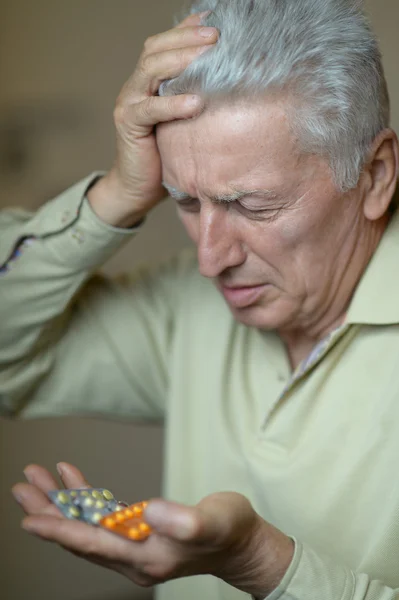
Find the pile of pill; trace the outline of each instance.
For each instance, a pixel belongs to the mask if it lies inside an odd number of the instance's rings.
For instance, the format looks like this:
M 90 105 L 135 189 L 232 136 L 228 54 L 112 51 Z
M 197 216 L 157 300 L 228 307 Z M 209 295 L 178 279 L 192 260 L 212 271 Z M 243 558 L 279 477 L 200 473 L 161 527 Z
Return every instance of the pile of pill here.
M 70 519 L 80 520 L 90 524 L 96 524 L 105 516 L 123 508 L 115 499 L 112 493 L 108 490 L 102 488 L 94 489 L 79 489 L 57 490 L 49 492 L 49 496 L 52 502 L 56 505 L 63 515 Z
M 130 506 L 123 502 L 118 502 L 109 490 L 102 488 L 82 488 L 78 489 L 55 490 L 48 493 L 50 499 L 56 505 L 63 515 L 69 519 L 82 521 L 88 524 L 99 526 L 118 535 L 133 541 L 144 541 L 151 535 L 152 531 L 150 527 L 143 519 L 143 514 L 148 502 L 137 503 Z
M 112 532 L 130 540 L 139 541 L 143 541 L 147 539 L 152 532 L 150 527 L 143 519 L 143 513 L 148 503 L 146 502 L 140 502 L 127 507 L 111 515 L 104 517 L 99 523 L 99 525 Z

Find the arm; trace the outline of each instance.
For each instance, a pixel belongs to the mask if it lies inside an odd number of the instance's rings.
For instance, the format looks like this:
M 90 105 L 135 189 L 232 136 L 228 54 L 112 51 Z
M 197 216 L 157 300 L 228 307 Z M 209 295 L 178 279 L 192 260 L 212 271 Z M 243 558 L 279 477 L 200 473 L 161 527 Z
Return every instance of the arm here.
M 125 283 L 111 282 L 98 278 L 87 283 L 90 274 L 132 235 L 131 229 L 167 195 L 162 185 L 162 167 L 154 132 L 157 123 L 192 117 L 201 110 L 202 102 L 188 95 L 162 99 L 156 95 L 161 81 L 177 75 L 207 46 L 211 47 L 217 38 L 217 32 L 205 40 L 200 34 L 200 18 L 195 14 L 173 30 L 148 39 L 135 71 L 122 90 L 115 111 L 117 154 L 113 168 L 88 191 L 91 180 L 86 180 L 45 206 L 35 215 L 18 212 L 3 213 L 0 219 L 0 414 L 31 416 L 69 412 L 101 412 L 150 416 L 162 414 L 160 402 L 167 384 L 166 354 L 170 323 L 169 307 L 177 304 L 168 302 L 168 289 L 174 297 L 176 285 L 171 267 L 154 275 L 138 274 Z
M 144 513 L 144 520 L 153 528 L 150 537 L 144 544 L 121 538 L 83 523 L 65 520 L 51 504 L 45 492 L 46 489 L 56 489 L 57 484 L 48 471 L 36 465 L 30 465 L 26 471 L 30 483 L 20 483 L 13 487 L 13 494 L 28 516 L 22 526 L 30 533 L 59 544 L 82 557 L 117 571 L 140 585 L 154 585 L 178 578 L 209 573 L 257 600 L 399 600 L 399 591 L 365 574 L 359 574 L 287 536 L 264 520 L 253 508 L 248 500 L 240 494 L 229 492 L 217 493 L 206 497 L 195 506 L 185 506 L 159 499 L 150 501 Z M 63 485 L 67 488 L 81 487 L 86 484 L 83 475 L 72 465 L 62 462 L 60 471 Z M 392 570 L 391 581 L 397 580 L 397 572 Z
M 399 600 L 399 589 L 395 589 L 381 581 L 377 580 L 366 574 L 355 572 L 349 568 L 338 564 L 329 557 L 316 552 L 308 546 L 297 542 L 294 558 L 280 585 L 268 596 L 266 600 L 387 600 Z
M 167 384 L 167 351 L 176 287 L 179 268 L 177 264 L 166 266 L 152 274 L 142 269 L 122 281 L 111 281 L 99 276 L 91 277 L 92 270 L 135 234 L 135 230 L 118 229 L 105 224 L 93 212 L 84 194 L 93 177 L 89 177 L 44 207 L 35 215 L 5 211 L 0 217 L 1 262 L 5 267 L 0 278 L 0 414 L 28 417 L 70 413 L 115 413 L 144 418 L 161 418 L 163 410 L 162 401 Z M 15 260 L 7 260 L 21 239 L 30 240 Z

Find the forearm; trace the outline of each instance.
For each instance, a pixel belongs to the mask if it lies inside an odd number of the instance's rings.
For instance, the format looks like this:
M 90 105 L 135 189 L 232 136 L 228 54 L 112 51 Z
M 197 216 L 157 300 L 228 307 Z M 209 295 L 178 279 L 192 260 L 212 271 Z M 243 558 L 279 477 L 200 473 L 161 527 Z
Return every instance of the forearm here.
M 41 208 L 35 215 L 13 211 L 5 212 L 0 215 L 0 262 L 2 266 L 0 278 L 0 392 L 1 396 L 0 409 L 3 415 L 12 410 L 10 398 L 20 394 L 29 389 L 48 367 L 49 355 L 46 351 L 58 334 L 55 320 L 63 314 L 75 293 L 79 289 L 93 269 L 103 263 L 129 237 L 131 232 L 116 230 L 100 222 L 85 200 L 85 191 L 95 176 L 91 176 Z
M 273 564 L 273 559 L 267 556 L 267 546 L 259 547 L 259 557 L 263 556 L 264 567 L 262 571 L 262 560 L 258 558 L 259 568 L 258 573 L 252 584 L 252 588 L 245 589 L 257 600 L 385 600 L 399 600 L 399 590 L 376 580 L 364 573 L 357 573 L 345 565 L 340 565 L 327 555 L 316 552 L 308 546 L 299 542 L 295 542 L 295 552 L 280 581 L 276 583 L 276 579 L 281 575 L 281 568 L 284 564 L 284 559 L 279 559 Z M 272 557 L 278 555 L 272 553 Z

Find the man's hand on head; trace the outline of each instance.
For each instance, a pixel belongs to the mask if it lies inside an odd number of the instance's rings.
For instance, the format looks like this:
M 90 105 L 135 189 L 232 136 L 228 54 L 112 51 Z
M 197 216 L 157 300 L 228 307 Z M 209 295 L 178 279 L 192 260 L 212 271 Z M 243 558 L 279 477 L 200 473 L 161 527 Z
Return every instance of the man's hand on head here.
M 117 100 L 114 115 L 116 132 L 117 150 L 114 164 L 111 170 L 90 189 L 88 197 L 93 209 L 104 222 L 116 227 L 130 227 L 138 222 L 157 204 L 166 196 L 166 191 L 162 186 L 162 168 L 154 131 L 155 126 L 159 123 L 191 118 L 200 113 L 203 107 L 201 97 L 185 94 L 169 97 L 161 97 L 157 95 L 161 82 L 178 76 L 196 58 L 215 44 L 219 35 L 215 28 L 205 28 L 200 25 L 203 14 L 193 14 L 171 30 L 151 37 L 147 39 L 135 70 L 124 86 Z
M 134 542 L 126 540 L 104 530 L 76 521 L 67 520 L 49 500 L 47 493 L 59 486 L 48 470 L 36 465 L 31 465 L 24 471 L 29 483 L 20 483 L 13 487 L 13 494 L 27 515 L 23 522 L 24 529 L 40 538 L 57 543 L 74 554 L 124 575 L 137 584 L 143 586 L 152 586 L 172 579 L 202 574 L 210 574 L 222 579 L 231 585 L 258 598 L 263 598 L 277 587 L 291 563 L 294 551 L 292 540 L 263 520 L 244 496 L 232 492 L 216 493 L 205 498 L 196 506 L 190 507 L 158 499 L 150 501 L 144 513 L 145 521 L 154 529 L 152 534 L 145 542 Z M 88 487 L 86 480 L 77 468 L 64 462 L 58 467 L 64 488 L 77 488 Z

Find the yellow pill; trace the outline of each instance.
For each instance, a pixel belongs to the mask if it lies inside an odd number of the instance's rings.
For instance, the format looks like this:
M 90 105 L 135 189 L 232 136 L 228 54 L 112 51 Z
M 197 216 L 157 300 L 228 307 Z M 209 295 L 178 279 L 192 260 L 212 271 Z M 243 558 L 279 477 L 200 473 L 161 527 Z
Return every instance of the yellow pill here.
M 80 516 L 80 511 L 75 507 L 71 507 L 69 510 L 70 517 L 71 516 L 76 518 Z
M 92 507 L 94 504 L 94 500 L 92 498 L 88 497 L 89 498 L 85 498 L 83 505 L 87 507 Z
M 89 497 L 90 495 L 88 491 L 86 490 L 82 491 L 80 493 L 82 497 Z
M 57 500 L 62 504 L 66 504 L 69 502 L 69 498 L 67 494 L 63 492 L 60 492 L 57 496 Z
M 124 510 L 124 507 L 119 505 L 115 508 L 115 512 L 118 512 Z
M 113 494 L 108 490 L 104 490 L 103 493 L 103 497 L 108 501 L 113 500 L 114 498 Z
M 101 500 L 97 500 L 95 504 L 95 507 L 101 509 L 105 507 L 105 502 Z
M 92 497 L 93 497 L 98 500 L 101 499 L 102 499 L 102 495 L 101 492 L 100 492 L 96 490 L 93 491 L 92 492 Z
M 70 496 L 74 498 L 77 497 L 77 492 L 75 491 L 71 491 L 70 494 Z
M 102 518 L 102 514 L 98 512 L 99 513 L 94 513 L 91 518 L 92 522 L 94 523 L 98 523 Z

